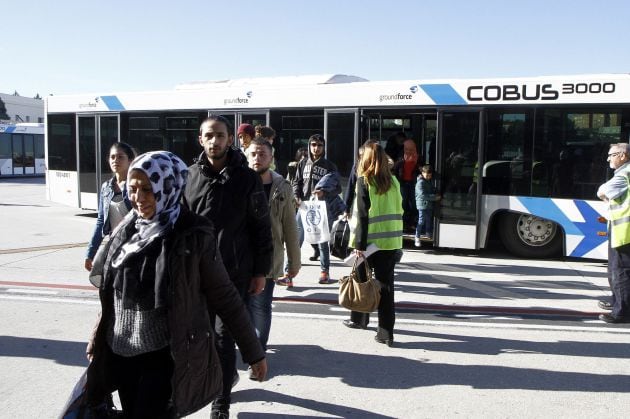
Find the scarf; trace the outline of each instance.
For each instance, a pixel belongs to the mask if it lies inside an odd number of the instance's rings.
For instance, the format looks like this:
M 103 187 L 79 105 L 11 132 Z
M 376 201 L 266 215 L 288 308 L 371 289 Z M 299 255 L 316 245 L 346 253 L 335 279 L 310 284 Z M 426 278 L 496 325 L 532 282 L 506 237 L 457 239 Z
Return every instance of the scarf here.
M 105 279 L 106 283 L 122 293 L 124 308 L 131 308 L 139 304 L 141 309 L 158 308 L 166 305 L 167 287 L 167 255 L 168 245 L 166 237 L 172 231 L 181 211 L 180 202 L 186 182 L 188 171 L 187 166 L 174 154 L 164 151 L 156 151 L 140 155 L 130 165 L 128 179 L 130 179 L 132 170 L 139 170 L 145 173 L 150 180 L 156 203 L 156 211 L 151 219 L 143 219 L 135 208 L 129 212 L 112 234 L 106 265 L 112 268 Z M 132 195 L 127 181 L 129 195 Z

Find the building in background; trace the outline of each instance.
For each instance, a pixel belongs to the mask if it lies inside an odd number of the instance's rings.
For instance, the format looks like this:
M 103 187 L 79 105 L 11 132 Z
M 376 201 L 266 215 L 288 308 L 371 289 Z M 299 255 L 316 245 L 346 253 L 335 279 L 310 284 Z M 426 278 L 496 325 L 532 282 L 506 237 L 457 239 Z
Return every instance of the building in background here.
M 44 101 L 38 98 L 23 97 L 15 94 L 10 94 L 0 93 L 0 121 L 10 123 L 44 123 Z

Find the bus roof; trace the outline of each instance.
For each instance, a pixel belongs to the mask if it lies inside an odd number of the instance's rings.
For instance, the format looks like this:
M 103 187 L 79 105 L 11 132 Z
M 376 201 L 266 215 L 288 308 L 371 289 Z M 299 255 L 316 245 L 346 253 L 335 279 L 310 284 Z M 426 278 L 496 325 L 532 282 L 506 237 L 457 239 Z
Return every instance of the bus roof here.
M 180 110 L 236 110 L 279 108 L 339 108 L 350 107 L 451 106 L 547 104 L 609 104 L 630 102 L 630 74 L 592 74 L 588 75 L 546 76 L 511 78 L 368 81 L 357 76 L 331 75 L 260 78 L 252 78 L 209 82 L 185 83 L 172 90 L 107 94 L 87 94 L 50 96 L 46 98 L 47 113 L 62 113 Z

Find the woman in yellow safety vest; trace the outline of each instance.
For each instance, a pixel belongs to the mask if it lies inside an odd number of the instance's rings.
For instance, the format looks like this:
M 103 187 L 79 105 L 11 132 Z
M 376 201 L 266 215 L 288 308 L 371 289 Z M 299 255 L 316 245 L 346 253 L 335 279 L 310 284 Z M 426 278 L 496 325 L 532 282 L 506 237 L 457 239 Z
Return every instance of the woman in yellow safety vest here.
M 381 285 L 381 298 L 378 310 L 378 326 L 375 338 L 377 342 L 392 346 L 394 340 L 393 331 L 395 319 L 394 304 L 394 271 L 397 251 L 402 248 L 403 225 L 402 218 L 403 211 L 399 183 L 391 172 L 387 155 L 379 143 L 365 144 L 363 154 L 358 164 L 356 192 L 350 224 L 354 227 L 351 231 L 350 242 L 358 257 L 363 257 L 363 253 L 371 243 L 379 249 L 367 258 L 369 266 L 373 269 L 375 278 Z M 343 322 L 347 327 L 365 329 L 369 322 L 369 313 L 351 312 L 351 317 Z M 365 275 L 365 270 L 359 269 L 359 275 Z

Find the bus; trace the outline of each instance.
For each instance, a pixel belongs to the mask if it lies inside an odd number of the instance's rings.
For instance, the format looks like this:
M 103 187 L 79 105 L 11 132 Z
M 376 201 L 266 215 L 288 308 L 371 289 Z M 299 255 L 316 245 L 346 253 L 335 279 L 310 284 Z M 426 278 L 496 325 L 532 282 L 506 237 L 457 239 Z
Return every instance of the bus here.
M 156 149 L 170 150 L 189 163 L 202 152 L 198 142 L 198 126 L 210 113 L 225 116 L 236 126 L 243 122 L 268 125 L 276 130 L 275 152 L 276 166 L 282 173 L 298 148 L 306 146 L 309 136 L 318 132 L 326 138 L 326 156 L 337 165 L 343 178 L 349 176 L 361 142 L 369 138 L 385 143 L 400 131 L 416 143 L 422 162 L 433 165 L 441 201 L 435 215 L 434 247 L 480 249 L 499 239 L 512 254 L 527 258 L 563 256 L 599 259 L 607 258 L 606 226 L 597 220 L 606 215 L 605 205 L 596 198 L 596 190 L 610 175 L 606 157 L 610 143 L 628 143 L 630 130 L 630 74 L 599 74 L 513 78 L 369 81 L 357 76 L 339 75 L 244 79 L 182 84 L 166 91 L 68 95 L 46 97 L 47 194 L 49 200 L 83 208 L 96 208 L 100 183 L 110 176 L 106 159 L 109 146 L 118 139 L 129 143 L 140 152 Z
M 45 145 L 44 134 L 45 128 L 43 123 L 26 123 L 8 124 L 0 123 L 0 177 L 33 176 L 44 176 L 46 171 L 45 160 Z

